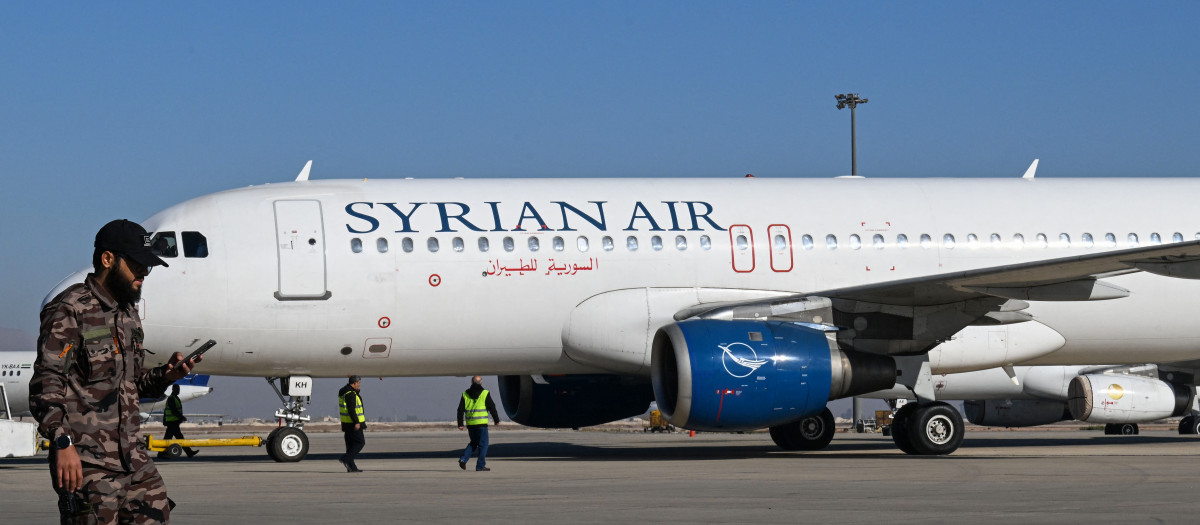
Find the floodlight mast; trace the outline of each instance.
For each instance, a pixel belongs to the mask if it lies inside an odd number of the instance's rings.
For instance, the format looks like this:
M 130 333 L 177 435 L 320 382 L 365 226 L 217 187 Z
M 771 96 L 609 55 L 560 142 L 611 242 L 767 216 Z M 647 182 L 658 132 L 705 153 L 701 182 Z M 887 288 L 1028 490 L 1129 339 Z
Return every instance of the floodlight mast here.
M 851 110 L 852 151 L 852 175 L 857 175 L 856 158 L 855 119 L 855 109 L 858 104 L 864 104 L 868 102 L 868 99 L 859 97 L 858 93 L 849 93 L 834 95 L 837 102 L 837 109 L 841 110 L 848 106 Z

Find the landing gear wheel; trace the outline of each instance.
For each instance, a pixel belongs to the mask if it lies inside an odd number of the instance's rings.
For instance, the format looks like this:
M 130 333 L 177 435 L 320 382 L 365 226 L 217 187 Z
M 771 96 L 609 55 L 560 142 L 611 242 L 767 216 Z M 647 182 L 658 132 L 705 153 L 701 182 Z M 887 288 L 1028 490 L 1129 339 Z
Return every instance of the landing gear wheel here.
M 1137 424 L 1133 423 L 1128 423 L 1120 425 L 1120 435 L 1139 435 L 1139 428 Z
M 912 447 L 910 440 L 908 436 L 907 427 L 911 415 L 917 410 L 918 406 L 916 403 L 908 403 L 897 410 L 893 416 L 893 421 L 890 427 L 891 437 L 899 449 L 907 454 L 916 454 L 916 451 Z
M 298 462 L 306 456 L 309 449 L 309 442 L 305 433 L 297 428 L 287 427 L 281 427 L 271 432 L 267 439 L 266 446 L 269 457 L 278 462 Z
M 965 428 L 961 417 L 956 409 L 943 402 L 936 402 L 925 406 L 918 407 L 908 418 L 905 425 L 910 447 L 915 455 L 946 455 L 955 451 L 962 443 Z
M 1196 434 L 1200 427 L 1197 423 L 1200 418 L 1190 415 L 1181 419 L 1178 427 L 1178 431 L 1180 435 Z
M 176 459 L 182 456 L 183 452 L 183 448 L 178 444 L 172 443 L 166 448 L 165 452 L 170 459 Z
M 834 419 L 830 410 L 826 408 L 820 414 L 808 417 L 797 421 L 776 426 L 770 428 L 770 434 L 774 442 L 785 450 L 801 450 L 812 451 L 824 449 L 832 440 L 836 429 Z

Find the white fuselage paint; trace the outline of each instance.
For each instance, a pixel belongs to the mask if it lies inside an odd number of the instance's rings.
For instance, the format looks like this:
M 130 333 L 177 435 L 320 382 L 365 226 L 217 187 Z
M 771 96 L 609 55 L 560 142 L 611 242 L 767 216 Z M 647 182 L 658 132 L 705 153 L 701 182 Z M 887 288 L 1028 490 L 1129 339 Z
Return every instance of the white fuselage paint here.
M 203 196 L 169 208 L 142 223 L 149 231 L 201 232 L 207 240 L 207 257 L 172 257 L 146 279 L 142 309 L 148 345 L 160 358 L 214 339 L 220 343 L 205 356 L 204 373 L 249 376 L 387 376 L 631 372 L 625 365 L 581 364 L 563 351 L 564 329 L 578 305 L 608 291 L 669 288 L 695 291 L 696 297 L 720 297 L 720 291 L 767 295 L 808 292 L 1131 247 L 1131 232 L 1145 246 L 1156 233 L 1163 242 L 1194 239 L 1200 231 L 1200 213 L 1190 197 L 1200 193 L 1200 179 L 770 179 L 718 179 L 330 180 L 261 185 Z M 1136 273 L 1108 280 L 1133 292 L 1129 298 L 1090 302 L 1032 302 L 1028 312 L 1066 341 L 1034 361 L 1040 364 L 1166 362 L 1200 358 L 1200 328 L 1187 315 L 1199 305 L 1200 282 Z M 650 317 L 637 329 L 652 335 L 662 320 Z M 302 217 L 318 206 L 321 214 L 315 228 Z M 603 307 L 618 316 L 622 305 L 614 303 Z M 1114 247 L 1103 242 L 1109 232 L 1117 238 Z M 639 243 L 636 252 L 626 246 L 630 236 Z M 504 251 L 505 238 L 513 239 L 514 251 Z M 311 297 L 279 300 L 279 293 Z M 829 235 L 836 236 L 836 250 L 826 246 Z M 487 238 L 490 250 L 479 249 L 479 238 Z M 562 237 L 563 251 L 555 251 L 555 237 Z M 277 201 L 311 201 L 296 206 Z M 737 235 L 748 237 L 740 250 Z

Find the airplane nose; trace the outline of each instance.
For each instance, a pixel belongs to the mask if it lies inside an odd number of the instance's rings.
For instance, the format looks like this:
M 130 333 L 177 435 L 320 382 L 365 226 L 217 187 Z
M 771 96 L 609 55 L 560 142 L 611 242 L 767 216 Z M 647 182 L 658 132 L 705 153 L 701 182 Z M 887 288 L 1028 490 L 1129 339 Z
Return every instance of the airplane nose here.
M 69 275 L 58 283 L 44 298 L 41 303 L 40 307 L 44 307 L 48 303 L 67 288 L 75 284 L 84 282 L 85 279 L 91 268 L 85 268 Z

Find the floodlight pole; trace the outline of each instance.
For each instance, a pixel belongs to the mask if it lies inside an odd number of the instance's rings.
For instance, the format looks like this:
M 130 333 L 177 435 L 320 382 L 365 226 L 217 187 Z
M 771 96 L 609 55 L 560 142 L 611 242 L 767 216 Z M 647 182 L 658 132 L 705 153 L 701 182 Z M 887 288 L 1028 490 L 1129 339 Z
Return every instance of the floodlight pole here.
M 857 93 L 849 93 L 834 95 L 837 102 L 837 107 L 839 110 L 849 106 L 851 110 L 852 151 L 852 175 L 857 175 L 856 160 L 856 142 L 855 119 L 855 108 L 860 103 L 864 104 L 868 102 L 868 99 L 859 97 Z

